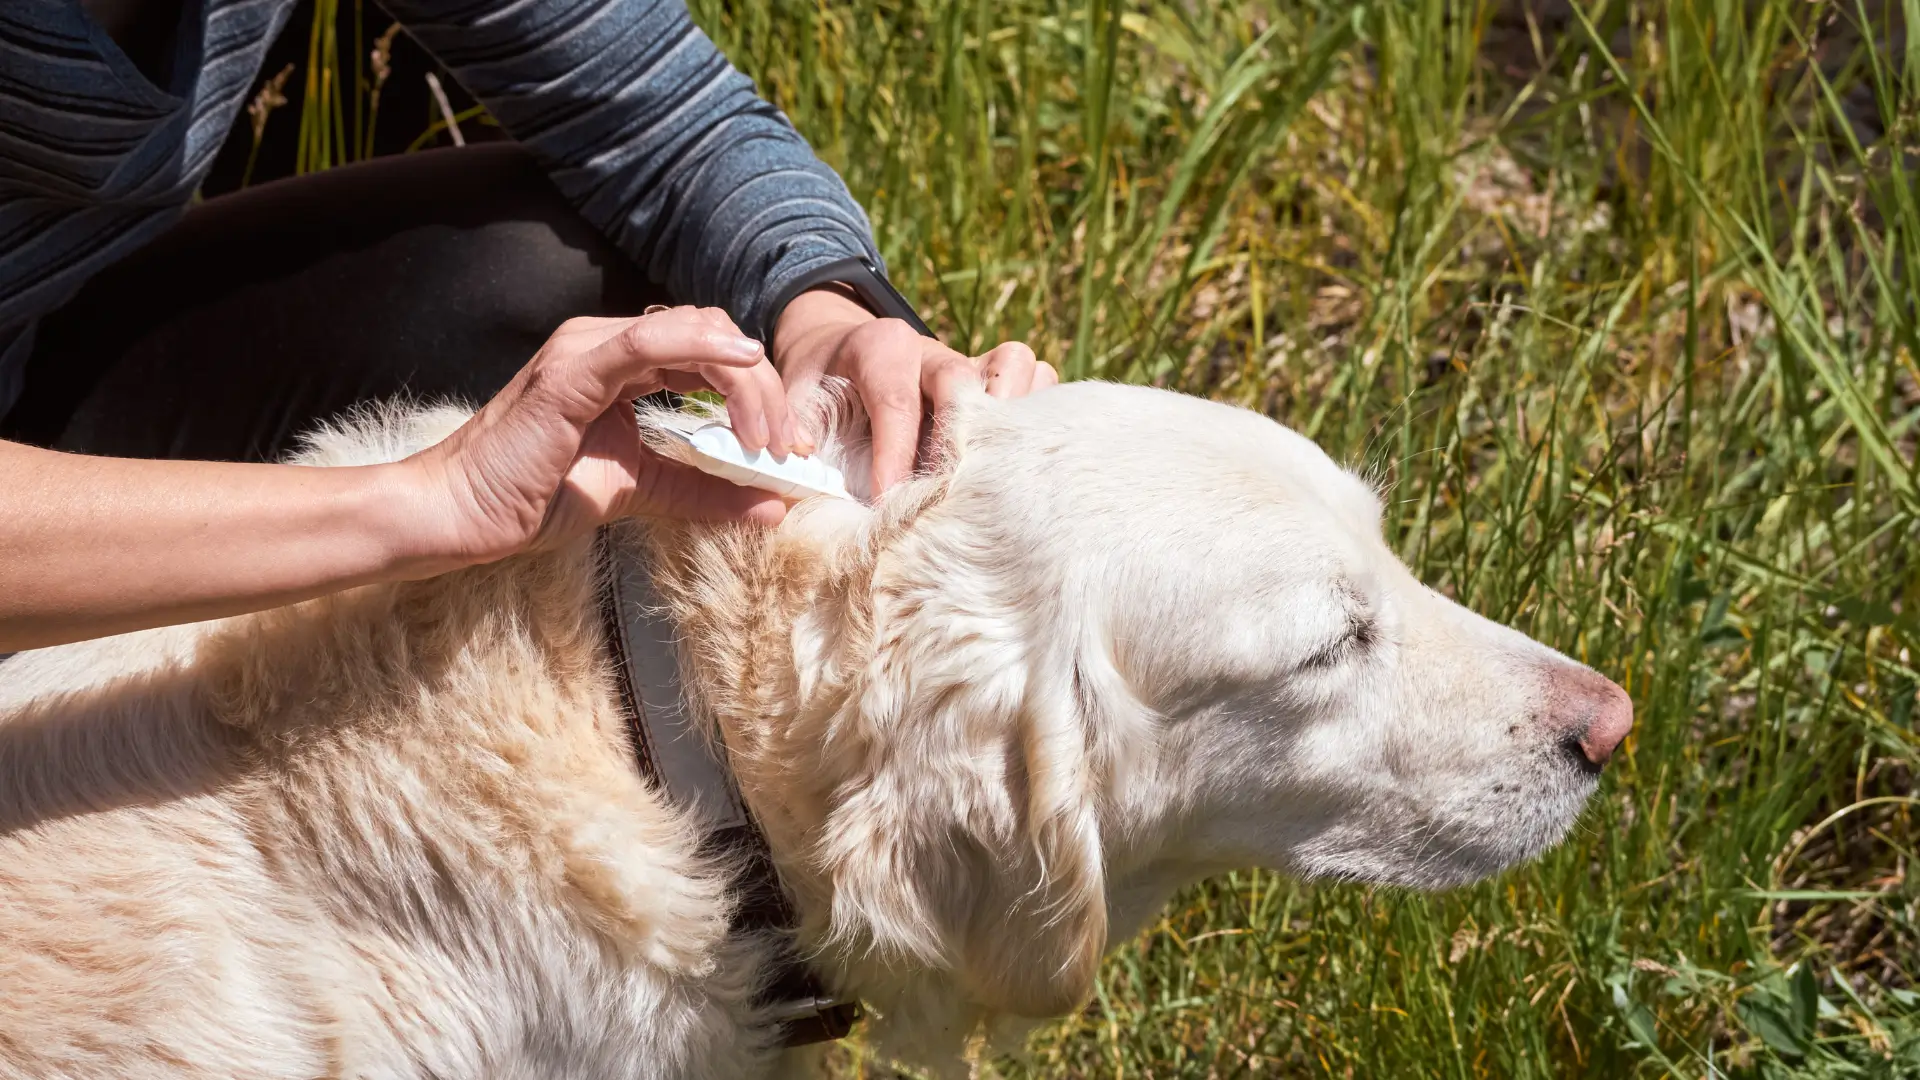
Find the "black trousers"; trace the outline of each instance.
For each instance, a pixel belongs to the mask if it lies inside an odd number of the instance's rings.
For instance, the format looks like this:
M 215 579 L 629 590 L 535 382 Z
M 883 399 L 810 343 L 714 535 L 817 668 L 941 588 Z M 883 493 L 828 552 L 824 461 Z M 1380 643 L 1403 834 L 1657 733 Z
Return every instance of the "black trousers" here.
M 506 383 L 563 320 L 573 316 L 633 314 L 671 299 L 575 212 L 521 147 L 496 143 L 386 158 L 269 184 L 199 204 L 164 236 L 93 278 L 73 300 L 41 323 L 20 399 L 0 422 L 0 438 L 80 452 L 131 457 L 258 461 L 279 458 L 315 423 L 365 401 L 407 394 L 423 400 L 458 398 L 478 405 Z

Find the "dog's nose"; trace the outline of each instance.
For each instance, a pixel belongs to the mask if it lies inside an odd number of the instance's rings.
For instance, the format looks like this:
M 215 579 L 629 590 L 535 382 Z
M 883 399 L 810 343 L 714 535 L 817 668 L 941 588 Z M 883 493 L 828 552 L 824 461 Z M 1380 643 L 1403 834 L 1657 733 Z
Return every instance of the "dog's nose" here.
M 1618 685 L 1588 668 L 1570 665 L 1555 671 L 1551 677 L 1552 714 L 1570 741 L 1577 744 L 1580 755 L 1596 770 L 1605 764 L 1633 726 L 1633 707 L 1631 699 Z

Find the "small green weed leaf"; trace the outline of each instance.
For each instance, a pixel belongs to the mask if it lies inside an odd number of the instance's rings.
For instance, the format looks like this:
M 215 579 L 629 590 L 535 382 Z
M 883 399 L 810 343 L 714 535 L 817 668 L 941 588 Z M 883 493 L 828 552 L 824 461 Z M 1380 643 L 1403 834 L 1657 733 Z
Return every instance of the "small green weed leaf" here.
M 1848 621 L 1859 627 L 1886 626 L 1895 624 L 1900 616 L 1887 604 L 1855 598 L 1848 598 L 1837 601 L 1835 606 Z
M 1633 1038 L 1648 1049 L 1658 1051 L 1657 1027 L 1652 1012 L 1644 1005 L 1631 998 L 1625 986 L 1616 982 L 1612 988 L 1613 1003 L 1621 1014 Z
M 1703 639 L 1709 638 L 1724 626 L 1725 618 L 1731 602 L 1731 592 L 1721 591 L 1711 597 L 1702 620 L 1701 631 Z
M 1797 968 L 1790 982 L 1793 1010 L 1793 1017 L 1796 1031 L 1804 1040 L 1811 1040 L 1816 1029 L 1821 999 L 1818 990 L 1818 985 L 1810 964 L 1802 963 Z
M 1804 1057 L 1808 1049 L 1808 1042 L 1796 1028 L 1796 1018 L 1781 1008 L 1769 995 L 1751 994 L 1738 1003 L 1736 1009 L 1742 1024 L 1779 1055 L 1794 1059 Z

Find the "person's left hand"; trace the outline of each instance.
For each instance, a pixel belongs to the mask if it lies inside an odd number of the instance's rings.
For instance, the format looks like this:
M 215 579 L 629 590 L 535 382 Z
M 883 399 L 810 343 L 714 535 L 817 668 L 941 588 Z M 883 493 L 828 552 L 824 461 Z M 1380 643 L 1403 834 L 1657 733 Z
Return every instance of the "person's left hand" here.
M 826 288 L 807 291 L 790 302 L 779 317 L 770 355 L 788 390 L 789 402 L 800 403 L 826 374 L 848 379 L 867 411 L 872 429 L 874 495 L 913 473 L 926 401 L 936 410 L 946 406 L 963 387 L 982 382 L 993 397 L 1017 397 L 1059 382 L 1057 373 L 1022 342 L 1005 342 L 977 357 L 969 357 L 918 333 L 903 320 L 879 318 L 837 290 Z

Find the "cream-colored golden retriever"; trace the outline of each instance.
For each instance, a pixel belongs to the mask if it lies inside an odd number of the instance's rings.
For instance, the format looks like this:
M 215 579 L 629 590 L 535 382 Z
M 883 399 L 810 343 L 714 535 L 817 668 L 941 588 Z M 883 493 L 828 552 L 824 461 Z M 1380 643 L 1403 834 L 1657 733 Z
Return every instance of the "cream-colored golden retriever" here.
M 1162 391 L 1080 383 L 1005 402 L 981 396 L 945 418 L 935 467 L 871 505 L 815 498 L 770 532 L 710 527 L 634 528 L 683 641 L 682 675 L 698 714 L 719 737 L 801 915 L 800 941 L 825 983 L 869 1003 L 874 1034 L 891 1053 L 952 1069 L 973 1034 L 1065 1012 L 1085 1000 L 1106 947 L 1135 933 L 1181 885 L 1236 866 L 1428 888 L 1468 883 L 1537 854 L 1566 833 L 1632 718 L 1626 695 L 1596 673 L 1421 586 L 1381 542 L 1377 495 L 1303 438 L 1256 414 Z M 752 1002 L 770 943 L 728 933 L 728 871 L 697 856 L 698 830 L 653 793 L 635 769 L 602 652 L 589 542 L 399 587 L 370 587 L 278 611 L 22 654 L 0 665 L 0 1074 L 9 1077 L 753 1077 L 795 1067 Z M 307 461 L 336 464 L 398 458 L 436 440 L 461 418 L 446 409 L 390 413 L 318 436 Z M 845 423 L 824 451 L 859 476 L 861 437 Z

